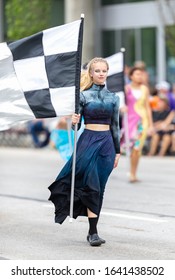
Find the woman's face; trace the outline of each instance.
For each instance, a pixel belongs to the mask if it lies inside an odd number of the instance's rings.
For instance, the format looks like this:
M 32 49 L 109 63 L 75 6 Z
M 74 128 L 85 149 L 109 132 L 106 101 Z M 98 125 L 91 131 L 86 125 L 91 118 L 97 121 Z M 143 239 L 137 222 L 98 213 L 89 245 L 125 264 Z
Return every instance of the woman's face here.
M 103 85 L 105 82 L 107 77 L 108 71 L 107 66 L 105 62 L 97 62 L 93 64 L 90 73 L 91 76 L 94 84 L 101 85 Z
M 130 78 L 131 78 L 132 81 L 138 84 L 141 84 L 142 82 L 143 74 L 142 70 L 135 70 Z

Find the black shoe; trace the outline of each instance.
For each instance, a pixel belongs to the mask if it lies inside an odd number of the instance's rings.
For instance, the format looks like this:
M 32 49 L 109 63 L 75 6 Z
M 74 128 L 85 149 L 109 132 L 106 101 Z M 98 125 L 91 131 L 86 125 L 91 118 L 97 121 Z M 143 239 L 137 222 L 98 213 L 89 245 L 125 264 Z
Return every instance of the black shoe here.
M 89 234 L 87 237 L 87 241 L 89 242 L 91 246 L 100 246 L 102 243 L 100 238 L 99 237 L 97 233 L 91 235 Z
M 101 244 L 105 244 L 106 242 L 107 241 L 103 239 L 98 236 L 101 242 Z M 89 238 L 90 234 L 88 234 L 87 236 L 87 240 L 89 243 Z

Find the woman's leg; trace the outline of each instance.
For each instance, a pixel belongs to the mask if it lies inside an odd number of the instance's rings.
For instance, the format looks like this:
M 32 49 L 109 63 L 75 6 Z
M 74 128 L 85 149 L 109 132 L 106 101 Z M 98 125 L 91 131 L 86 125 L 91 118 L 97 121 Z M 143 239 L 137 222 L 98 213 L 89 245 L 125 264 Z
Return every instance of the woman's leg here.
M 88 219 L 89 223 L 89 232 L 87 238 L 88 242 L 89 241 L 89 237 L 95 234 L 96 236 L 97 234 L 96 238 L 99 238 L 100 242 L 101 243 L 95 246 L 98 246 L 105 243 L 106 241 L 98 236 L 97 224 L 99 219 L 102 206 L 104 193 L 107 180 L 108 180 L 109 174 L 111 173 L 114 164 L 115 152 L 112 158 L 111 155 L 106 157 L 102 156 L 99 156 L 97 161 L 96 164 L 98 176 L 99 183 L 100 187 L 99 206 L 98 211 L 98 215 L 97 215 L 88 209 L 87 210 Z M 106 167 L 104 170 L 104 166 Z
M 150 149 L 148 155 L 151 156 L 155 155 L 157 151 L 159 143 L 160 143 L 160 136 L 157 132 L 156 134 L 152 135 L 150 143 Z
M 88 217 L 89 223 L 89 234 L 91 235 L 97 233 L 97 228 L 98 216 L 94 213 L 88 209 L 87 210 Z
M 169 134 L 164 134 L 162 139 L 161 144 L 160 150 L 158 154 L 160 156 L 164 156 L 168 150 L 169 146 L 170 148 L 171 142 L 171 135 Z
M 99 246 L 103 243 L 99 237 L 98 234 L 97 230 L 98 216 L 94 213 L 88 209 L 87 210 L 89 225 L 89 232 L 87 237 L 87 241 L 89 242 L 91 246 Z
M 171 136 L 171 151 L 172 155 L 175 155 L 175 132 L 173 132 Z
M 135 182 L 137 181 L 137 177 L 136 175 L 139 161 L 140 155 L 140 151 L 135 149 L 133 149 L 131 153 L 130 160 L 130 182 Z

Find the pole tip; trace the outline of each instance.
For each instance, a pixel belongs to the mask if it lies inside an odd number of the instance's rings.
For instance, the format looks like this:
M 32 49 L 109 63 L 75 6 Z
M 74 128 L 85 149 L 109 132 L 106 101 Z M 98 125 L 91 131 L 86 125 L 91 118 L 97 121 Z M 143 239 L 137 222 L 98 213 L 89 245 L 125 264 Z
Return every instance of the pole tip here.
M 125 52 L 125 48 L 121 48 L 121 52 Z
M 81 16 L 81 18 L 84 18 L 84 13 L 82 13 Z

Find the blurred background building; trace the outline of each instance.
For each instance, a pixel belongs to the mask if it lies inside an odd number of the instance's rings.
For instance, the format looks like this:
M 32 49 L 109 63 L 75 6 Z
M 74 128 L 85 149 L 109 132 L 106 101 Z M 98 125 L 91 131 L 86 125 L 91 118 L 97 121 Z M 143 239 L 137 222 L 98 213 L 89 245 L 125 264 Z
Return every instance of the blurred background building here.
M 82 0 L 34 0 L 30 1 L 12 0 L 0 0 L 0 41 L 8 39 L 9 29 L 12 30 L 10 24 L 15 23 L 14 15 L 10 9 L 10 3 L 12 9 L 12 3 L 23 8 L 24 14 L 28 14 L 28 20 L 30 21 L 30 14 L 26 2 L 30 3 L 31 10 L 33 9 L 32 5 L 36 7 L 36 13 L 38 16 L 38 23 L 43 15 L 38 13 L 36 3 L 41 6 L 48 5 L 44 15 L 46 28 L 66 23 L 80 18 L 81 13 L 85 14 L 84 36 L 83 47 L 83 64 L 95 56 L 100 56 L 107 57 L 119 51 L 121 47 L 125 47 L 126 51 L 126 64 L 130 66 L 137 60 L 141 60 L 145 62 L 150 76 L 151 82 L 154 83 L 159 81 L 166 80 L 171 83 L 175 83 L 175 52 L 174 48 L 175 38 L 175 0 Z M 31 21 L 29 25 L 37 25 L 35 21 Z M 18 13 L 16 13 L 16 21 L 18 21 Z M 25 5 L 27 10 L 25 12 Z M 9 19 L 12 17 L 13 21 Z

